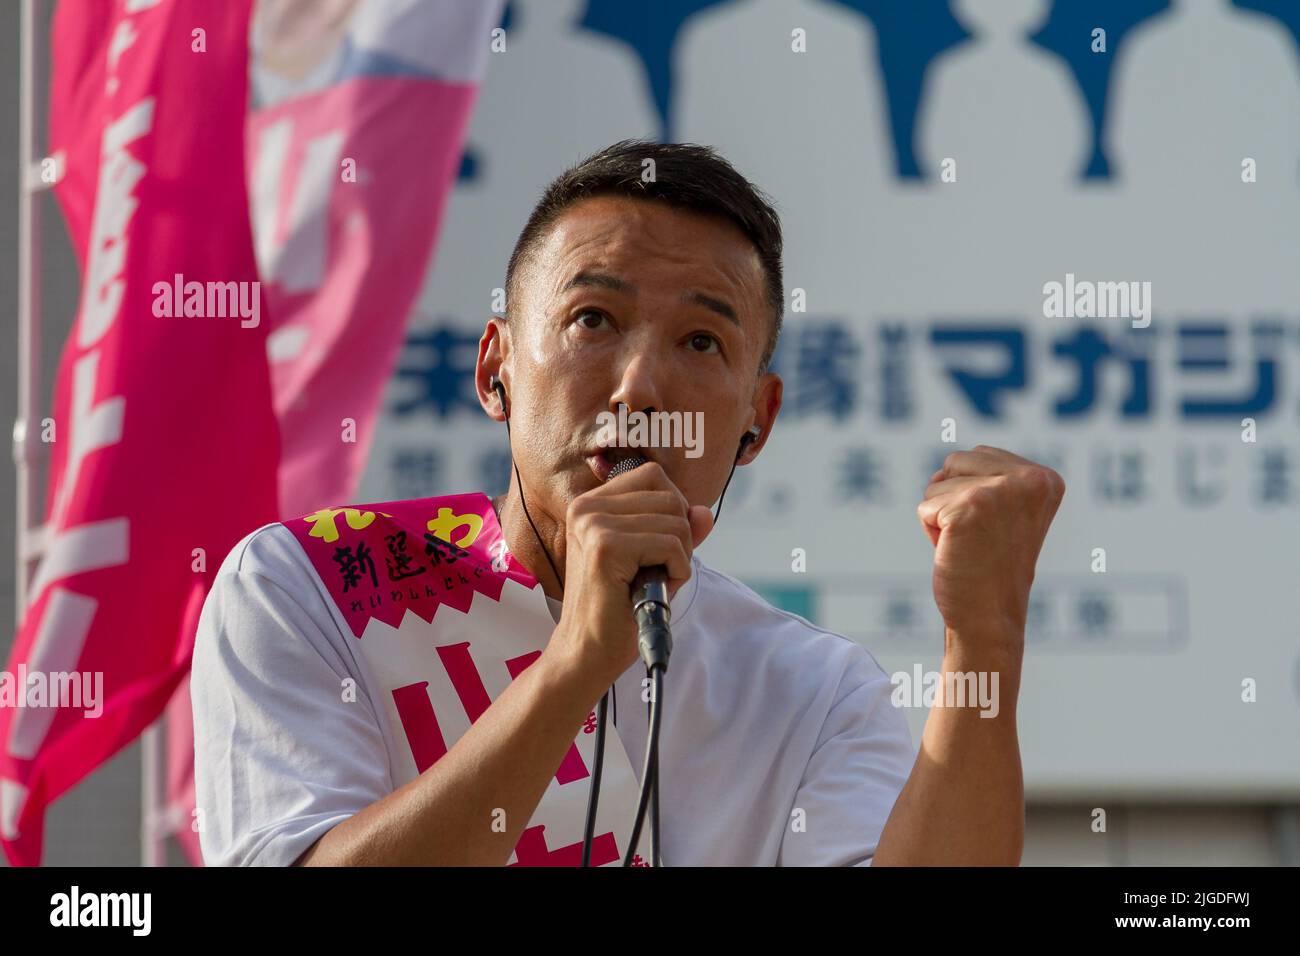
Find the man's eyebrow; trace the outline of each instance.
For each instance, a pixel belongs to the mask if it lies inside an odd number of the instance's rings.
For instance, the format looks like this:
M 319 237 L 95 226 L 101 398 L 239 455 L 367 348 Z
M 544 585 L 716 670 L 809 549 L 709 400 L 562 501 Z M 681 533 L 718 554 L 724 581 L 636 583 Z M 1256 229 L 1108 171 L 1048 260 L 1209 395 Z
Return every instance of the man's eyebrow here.
M 635 296 L 638 291 L 634 285 L 614 275 L 590 270 L 581 270 L 561 288 L 561 293 L 566 292 L 575 287 L 596 286 Z M 739 327 L 741 323 L 734 309 L 727 302 L 696 291 L 687 291 L 682 294 L 681 299 L 685 303 L 699 305 L 717 313 Z
M 735 312 L 727 302 L 699 292 L 687 291 L 681 297 L 683 302 L 700 305 L 713 311 L 726 318 L 739 328 L 741 324 Z
M 596 286 L 634 295 L 636 294 L 636 288 L 630 283 L 613 275 L 589 270 L 582 270 L 567 282 L 560 291 L 564 293 L 575 287 L 586 286 Z

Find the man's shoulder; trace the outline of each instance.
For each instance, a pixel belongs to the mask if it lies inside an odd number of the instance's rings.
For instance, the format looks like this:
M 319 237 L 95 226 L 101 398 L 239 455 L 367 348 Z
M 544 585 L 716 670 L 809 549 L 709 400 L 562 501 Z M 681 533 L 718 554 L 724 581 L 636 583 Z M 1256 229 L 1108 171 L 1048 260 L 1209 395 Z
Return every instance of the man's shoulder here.
M 306 561 L 292 534 L 283 522 L 269 522 L 246 534 L 228 553 L 218 571 L 218 577 L 230 574 L 256 574 L 276 580 L 295 568 L 306 566 Z
M 320 578 L 293 535 L 282 522 L 269 522 L 246 534 L 228 553 L 217 571 L 205 599 L 201 626 L 221 620 L 241 620 L 245 628 L 271 608 L 278 621 L 286 613 L 303 614 L 323 630 L 328 628 L 329 609 L 322 599 L 324 590 Z
M 816 624 L 795 612 L 776 606 L 743 582 L 701 561 L 698 566 L 701 577 L 700 590 L 693 603 L 698 605 L 694 612 L 706 619 L 710 630 L 721 630 L 737 640 L 760 643 L 766 649 L 791 652 L 792 656 L 806 660 L 811 654 L 822 660 L 860 669 L 865 677 L 883 676 L 885 671 L 866 647 L 849 637 Z

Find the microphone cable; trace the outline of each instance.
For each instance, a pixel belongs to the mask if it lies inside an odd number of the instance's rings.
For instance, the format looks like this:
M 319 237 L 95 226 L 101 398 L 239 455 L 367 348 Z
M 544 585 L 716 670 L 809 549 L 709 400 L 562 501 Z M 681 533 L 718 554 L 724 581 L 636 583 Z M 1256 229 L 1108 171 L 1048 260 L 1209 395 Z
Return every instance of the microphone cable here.
M 653 865 L 657 867 L 662 865 L 659 849 L 658 828 L 658 748 L 660 733 L 662 709 L 662 695 L 665 669 L 662 665 L 646 670 L 653 680 L 649 711 L 650 725 L 637 810 L 631 835 L 623 863 L 624 867 L 631 866 L 639 842 L 648 804 L 653 804 L 651 834 L 651 853 Z
M 632 832 L 623 862 L 624 867 L 631 866 L 635 856 L 648 804 L 651 812 L 651 856 L 654 867 L 662 866 L 659 837 L 659 774 L 658 755 L 663 703 L 664 676 L 671 647 L 671 636 L 667 621 L 670 612 L 668 606 L 662 606 L 663 619 L 651 624 L 653 611 L 646 613 L 646 618 L 641 618 L 638 604 L 638 616 L 642 631 L 642 641 L 651 633 L 662 630 L 664 639 L 659 653 L 643 648 L 643 657 L 656 657 L 647 666 L 647 675 L 652 681 L 648 718 L 649 728 L 637 811 Z M 747 445 L 762 433 L 757 426 L 752 426 L 742 437 L 713 519 L 715 524 L 721 512 L 722 501 L 738 463 Z M 611 475 L 617 475 L 622 470 L 617 464 Z M 647 460 L 637 456 L 641 465 Z M 643 603 L 653 603 L 648 597 Z M 626 460 L 619 465 L 627 465 Z

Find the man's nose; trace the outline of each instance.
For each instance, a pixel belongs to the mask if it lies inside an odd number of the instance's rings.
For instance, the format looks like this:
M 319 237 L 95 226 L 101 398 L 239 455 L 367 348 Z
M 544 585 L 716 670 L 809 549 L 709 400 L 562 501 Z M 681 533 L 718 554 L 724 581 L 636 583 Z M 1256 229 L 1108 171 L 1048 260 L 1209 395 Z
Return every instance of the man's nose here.
M 658 380 L 659 376 L 655 369 L 653 360 L 641 355 L 632 357 L 625 366 L 617 389 L 610 399 L 610 410 L 617 414 L 620 405 L 626 405 L 629 411 L 642 411 L 648 414 L 664 407 L 663 398 L 659 391 Z

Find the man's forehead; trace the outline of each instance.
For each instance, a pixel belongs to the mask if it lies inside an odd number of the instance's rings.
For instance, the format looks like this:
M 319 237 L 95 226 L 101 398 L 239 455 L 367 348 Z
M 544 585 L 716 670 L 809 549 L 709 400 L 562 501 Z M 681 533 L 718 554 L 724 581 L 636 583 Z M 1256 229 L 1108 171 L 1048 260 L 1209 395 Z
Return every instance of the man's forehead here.
M 746 308 L 761 301 L 763 282 L 762 266 L 756 250 L 739 228 L 725 219 L 646 200 L 601 196 L 577 202 L 558 218 L 542 244 L 538 263 L 552 294 L 560 294 L 585 272 L 633 283 L 637 273 L 683 271 L 730 286 L 737 292 L 759 297 Z

